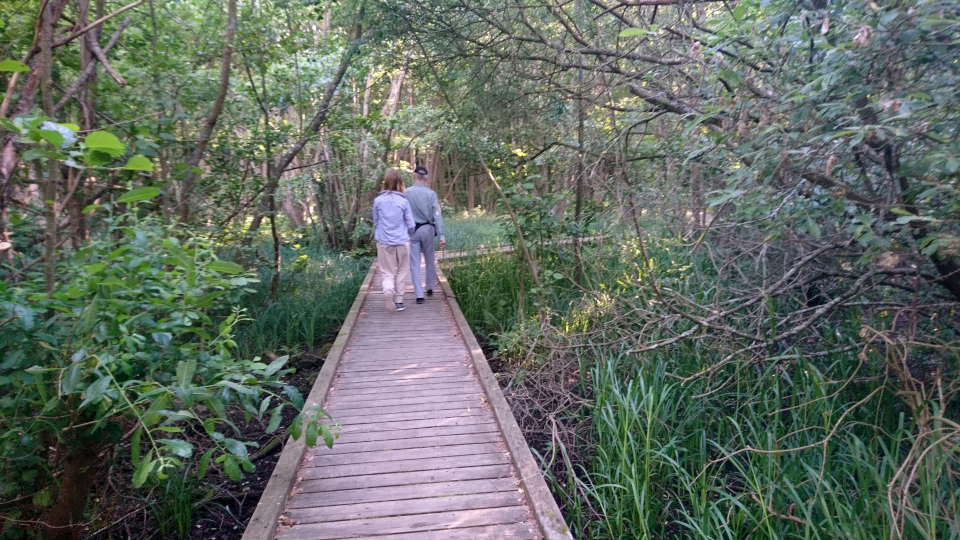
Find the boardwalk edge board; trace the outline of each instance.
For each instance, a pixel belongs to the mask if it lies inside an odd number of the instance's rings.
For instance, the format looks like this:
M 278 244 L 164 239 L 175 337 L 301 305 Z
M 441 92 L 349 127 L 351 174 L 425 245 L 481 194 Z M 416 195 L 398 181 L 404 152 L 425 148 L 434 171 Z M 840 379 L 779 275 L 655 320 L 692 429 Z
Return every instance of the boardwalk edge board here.
M 524 438 L 515 418 L 479 345 L 457 302 L 445 275 L 438 268 L 438 278 L 454 318 L 473 360 L 482 387 L 506 442 L 511 458 L 516 466 L 519 478 L 530 507 L 544 535 L 545 540 L 573 540 L 572 535 L 557 504 L 547 486 L 541 470 Z
M 271 540 L 275 537 L 280 518 L 297 476 L 298 471 L 306 449 L 304 438 L 296 441 L 289 437 L 275 468 L 262 495 L 253 515 L 244 532 L 242 540 Z M 305 408 L 322 405 L 323 401 L 329 390 L 345 347 L 358 318 L 372 281 L 376 265 L 372 263 L 357 295 L 305 403 Z

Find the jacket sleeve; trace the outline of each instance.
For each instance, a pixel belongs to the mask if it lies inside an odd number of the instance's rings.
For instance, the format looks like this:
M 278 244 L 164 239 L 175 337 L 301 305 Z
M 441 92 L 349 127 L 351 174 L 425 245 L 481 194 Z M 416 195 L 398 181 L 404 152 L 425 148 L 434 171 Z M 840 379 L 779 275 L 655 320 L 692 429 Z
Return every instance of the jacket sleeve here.
M 433 193 L 432 209 L 434 216 L 436 230 L 439 241 L 444 241 L 444 226 L 439 202 L 437 194 Z
M 372 218 L 374 231 L 376 231 L 378 227 L 379 223 L 378 200 L 375 199 L 372 206 Z
M 403 203 L 403 214 L 404 222 L 408 230 L 408 233 L 412 234 L 416 226 L 413 217 L 411 207 L 408 201 L 404 200 Z

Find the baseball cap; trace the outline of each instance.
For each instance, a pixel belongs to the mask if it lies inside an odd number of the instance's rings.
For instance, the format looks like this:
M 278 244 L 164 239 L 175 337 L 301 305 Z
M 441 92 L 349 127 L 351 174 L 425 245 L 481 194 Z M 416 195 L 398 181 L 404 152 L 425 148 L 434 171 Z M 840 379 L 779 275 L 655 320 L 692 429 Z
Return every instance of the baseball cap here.
M 417 166 L 414 170 L 415 175 L 416 174 L 423 175 L 427 175 L 428 173 L 427 169 L 425 167 L 421 166 Z

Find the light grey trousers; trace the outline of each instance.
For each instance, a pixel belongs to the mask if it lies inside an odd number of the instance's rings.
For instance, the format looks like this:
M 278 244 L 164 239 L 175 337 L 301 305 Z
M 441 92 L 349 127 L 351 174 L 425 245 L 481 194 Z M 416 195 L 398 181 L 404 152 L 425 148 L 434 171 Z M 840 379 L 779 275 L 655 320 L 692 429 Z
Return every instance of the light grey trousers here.
M 435 230 L 433 225 L 422 225 L 410 238 L 410 271 L 415 291 L 416 298 L 424 298 L 424 289 L 432 290 L 436 287 L 437 276 L 435 264 Z M 426 281 L 425 286 L 421 279 L 420 267 L 421 253 L 425 259 L 426 275 Z

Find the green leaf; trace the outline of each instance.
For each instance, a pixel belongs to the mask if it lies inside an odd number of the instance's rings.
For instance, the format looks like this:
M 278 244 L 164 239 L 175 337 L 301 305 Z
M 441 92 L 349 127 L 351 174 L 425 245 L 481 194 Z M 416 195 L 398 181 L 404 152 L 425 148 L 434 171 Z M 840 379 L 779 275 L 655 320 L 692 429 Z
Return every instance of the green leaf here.
M 242 477 L 240 469 L 236 460 L 233 456 L 225 455 L 223 458 L 223 467 L 225 472 L 232 480 L 236 481 L 240 481 Z
M 114 135 L 105 131 L 96 131 L 87 135 L 84 141 L 84 145 L 89 149 L 105 153 L 114 158 L 118 157 L 124 153 L 126 149 L 125 145 Z
M 225 438 L 224 444 L 227 450 L 238 457 L 245 459 L 248 455 L 247 448 L 243 443 L 237 440 L 230 438 Z
M 317 421 L 313 418 L 308 418 L 305 414 L 304 421 L 306 425 L 305 444 L 309 447 L 314 447 L 317 441 L 318 435 Z
M 646 34 L 647 30 L 639 28 L 629 28 L 624 30 L 619 33 L 619 37 L 632 37 Z
M 140 460 L 140 443 L 143 431 L 143 428 L 138 428 L 134 433 L 131 439 L 131 461 L 136 468 L 139 464 Z
M 176 455 L 185 458 L 191 457 L 193 452 L 193 446 L 189 442 L 178 439 L 158 439 L 157 442 L 163 444 L 165 448 L 169 450 Z
M 140 463 L 135 472 L 133 479 L 133 485 L 138 488 L 143 485 L 152 471 L 156 462 L 152 459 L 153 451 L 152 448 Z
M 238 274 L 244 271 L 242 266 L 233 262 L 216 260 L 218 261 L 213 261 L 207 264 L 207 269 L 218 272 L 230 274 Z
M 320 425 L 321 432 L 325 445 L 329 448 L 333 448 L 334 442 L 334 438 L 333 434 L 330 430 L 326 425 Z
M 129 191 L 117 199 L 117 203 L 129 203 L 143 201 L 152 199 L 161 194 L 160 190 L 154 187 L 144 187 L 142 188 L 137 188 Z
M 112 379 L 108 376 L 104 376 L 86 388 L 85 397 L 79 408 L 82 409 L 89 404 L 98 402 L 109 386 Z
M 0 62 L 0 71 L 7 72 L 25 72 L 30 71 L 30 67 L 25 64 L 16 60 L 10 59 L 6 59 Z
M 274 408 L 271 414 L 271 418 L 266 430 L 267 433 L 271 433 L 275 431 L 279 426 L 282 420 L 281 412 L 284 406 L 285 405 L 281 404 Z
M 52 130 L 38 130 L 41 137 L 55 147 L 59 148 L 64 141 L 64 137 L 58 131 Z
M 75 363 L 66 369 L 61 380 L 61 389 L 64 394 L 72 394 L 76 389 L 79 382 L 82 369 L 81 364 Z
M 191 358 L 190 360 L 178 362 L 176 370 L 177 385 L 182 388 L 189 388 L 197 367 L 197 362 L 196 358 Z
M 283 387 L 283 392 L 287 395 L 291 402 L 297 409 L 301 409 L 304 404 L 304 400 L 302 395 L 296 387 L 287 385 Z
M 154 164 L 146 157 L 140 154 L 136 154 L 129 159 L 124 167 L 124 170 L 142 171 L 151 172 L 154 170 Z
M 53 498 L 51 492 L 45 489 L 34 494 L 32 498 L 32 503 L 37 506 L 44 507 L 50 506 L 53 502 Z
M 264 370 L 264 374 L 267 376 L 271 376 L 278 371 L 285 365 L 289 358 L 288 354 L 283 356 L 279 357 L 268 365 Z
M 215 449 L 210 449 L 204 453 L 199 461 L 198 466 L 197 472 L 198 478 L 202 479 L 205 475 L 209 467 L 210 461 L 212 457 L 213 453 Z
M 736 21 L 739 22 L 742 20 L 746 10 L 746 8 L 743 4 L 739 4 L 733 11 L 733 16 Z

